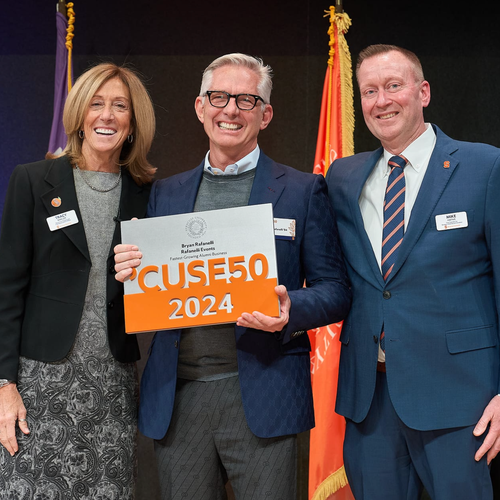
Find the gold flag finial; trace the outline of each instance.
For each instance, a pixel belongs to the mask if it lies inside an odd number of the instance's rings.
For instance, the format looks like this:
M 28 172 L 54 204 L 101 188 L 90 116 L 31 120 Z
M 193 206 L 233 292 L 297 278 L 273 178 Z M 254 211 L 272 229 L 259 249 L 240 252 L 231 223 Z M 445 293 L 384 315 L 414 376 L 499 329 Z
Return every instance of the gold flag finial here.
M 330 9 L 326 11 L 324 17 L 330 16 L 330 25 L 327 33 L 330 37 L 329 44 L 330 49 L 329 50 L 329 58 L 327 63 L 329 66 L 333 66 L 334 57 L 335 51 L 334 47 L 335 43 L 335 32 L 334 28 L 335 18 L 335 7 L 330 5 Z

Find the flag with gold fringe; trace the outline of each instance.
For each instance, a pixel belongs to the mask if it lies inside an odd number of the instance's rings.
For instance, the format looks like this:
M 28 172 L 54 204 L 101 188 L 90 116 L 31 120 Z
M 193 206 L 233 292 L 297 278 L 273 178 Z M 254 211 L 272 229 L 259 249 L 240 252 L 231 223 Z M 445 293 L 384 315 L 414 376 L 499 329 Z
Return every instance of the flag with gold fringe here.
M 311 357 L 311 370 L 316 426 L 310 433 L 309 472 L 309 500 L 353 500 L 343 465 L 343 443 L 345 428 L 344 418 L 334 412 L 337 387 L 340 350 L 339 338 L 341 329 L 340 323 L 308 331 L 312 346 Z M 329 42 L 330 47 L 328 64 L 324 84 L 314 168 L 314 173 L 325 175 L 330 164 L 336 159 L 354 154 L 354 120 L 352 66 L 349 48 L 344 36 L 351 24 L 351 20 L 347 14 L 332 6 L 325 14 L 330 17 Z
M 57 5 L 56 20 L 57 37 L 56 44 L 55 76 L 54 89 L 54 99 L 53 118 L 48 150 L 50 153 L 59 154 L 65 148 L 67 141 L 62 119 L 64 106 L 68 93 L 71 90 L 73 81 L 72 76 L 72 40 L 74 36 L 74 25 L 75 15 L 72 2 L 66 3 L 60 1 Z

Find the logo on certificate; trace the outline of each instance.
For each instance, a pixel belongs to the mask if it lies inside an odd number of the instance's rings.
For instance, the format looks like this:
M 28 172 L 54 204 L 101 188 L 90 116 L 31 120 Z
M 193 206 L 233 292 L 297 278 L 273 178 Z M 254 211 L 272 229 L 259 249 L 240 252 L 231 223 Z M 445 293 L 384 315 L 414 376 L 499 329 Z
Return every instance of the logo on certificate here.
M 205 234 L 207 229 L 207 225 L 206 220 L 201 217 L 197 216 L 189 219 L 186 225 L 186 231 L 188 235 L 192 238 L 199 238 Z

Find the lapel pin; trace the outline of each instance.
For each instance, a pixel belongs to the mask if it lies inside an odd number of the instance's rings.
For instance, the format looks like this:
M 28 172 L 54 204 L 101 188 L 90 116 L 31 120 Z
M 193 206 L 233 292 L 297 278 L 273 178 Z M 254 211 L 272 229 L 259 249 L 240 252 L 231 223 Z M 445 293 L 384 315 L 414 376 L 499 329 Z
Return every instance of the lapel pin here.
M 450 168 L 450 162 L 448 161 L 444 161 L 443 167 L 446 169 Z
M 56 208 L 60 206 L 62 202 L 60 197 L 56 197 L 58 198 L 53 198 L 51 202 L 51 205 Z

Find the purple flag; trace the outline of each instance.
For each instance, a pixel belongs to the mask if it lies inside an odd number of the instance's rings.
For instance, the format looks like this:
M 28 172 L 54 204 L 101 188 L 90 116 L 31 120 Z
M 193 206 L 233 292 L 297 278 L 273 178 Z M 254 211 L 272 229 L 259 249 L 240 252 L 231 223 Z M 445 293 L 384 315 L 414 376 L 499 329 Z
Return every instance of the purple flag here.
M 68 51 L 65 44 L 68 23 L 66 17 L 58 11 L 56 15 L 57 36 L 55 72 L 54 107 L 53 118 L 48 150 L 53 153 L 58 153 L 62 151 L 66 145 L 67 141 L 67 137 L 64 130 L 62 118 L 65 101 L 68 93 Z

